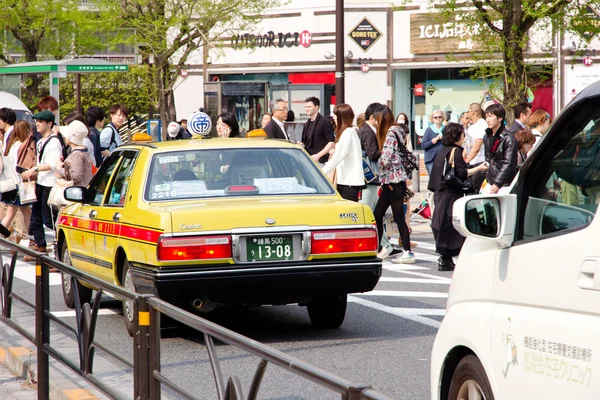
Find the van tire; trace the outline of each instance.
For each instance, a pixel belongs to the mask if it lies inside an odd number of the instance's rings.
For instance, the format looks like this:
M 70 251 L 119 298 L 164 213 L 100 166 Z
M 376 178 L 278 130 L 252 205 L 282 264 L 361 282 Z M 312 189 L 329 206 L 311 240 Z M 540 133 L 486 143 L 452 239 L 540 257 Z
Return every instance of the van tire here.
M 82 285 L 79 281 L 67 273 L 61 272 L 61 283 L 64 301 L 66 306 L 69 308 L 75 308 L 75 285 L 77 287 L 80 305 L 87 303 L 91 303 L 92 295 L 92 289 Z M 64 241 L 62 246 L 61 261 L 69 266 L 73 266 L 66 241 Z
M 470 354 L 461 359 L 455 370 L 451 380 L 448 399 L 453 400 L 468 398 L 464 396 L 465 392 L 474 386 L 484 400 L 494 400 L 493 393 L 484 369 L 480 361 L 475 355 Z
M 329 329 L 338 328 L 344 322 L 347 304 L 347 294 L 336 296 L 327 296 L 317 297 L 311 300 L 307 305 L 308 314 L 312 323 L 315 327 Z

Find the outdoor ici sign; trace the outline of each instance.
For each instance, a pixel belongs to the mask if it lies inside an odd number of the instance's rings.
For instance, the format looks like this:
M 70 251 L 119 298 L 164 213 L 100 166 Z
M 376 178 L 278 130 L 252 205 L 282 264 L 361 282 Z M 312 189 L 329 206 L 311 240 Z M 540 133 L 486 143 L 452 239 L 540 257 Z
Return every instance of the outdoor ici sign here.
M 247 33 L 238 35 L 233 35 L 231 38 L 231 46 L 236 49 L 243 48 L 264 48 L 273 47 L 277 48 L 302 46 L 306 48 L 310 46 L 312 39 L 311 33 L 305 30 L 300 33 L 299 32 L 277 33 L 270 31 L 265 34 L 251 34 Z

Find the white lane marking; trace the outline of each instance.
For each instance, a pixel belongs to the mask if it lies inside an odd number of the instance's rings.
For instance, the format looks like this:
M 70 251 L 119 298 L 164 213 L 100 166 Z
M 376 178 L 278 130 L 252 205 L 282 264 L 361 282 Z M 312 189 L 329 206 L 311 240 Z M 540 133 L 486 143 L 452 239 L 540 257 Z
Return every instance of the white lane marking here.
M 416 270 L 431 270 L 431 268 L 423 267 L 412 264 L 392 264 L 391 262 L 385 261 L 384 260 L 383 265 L 382 265 L 384 269 L 392 271 Z
M 53 315 L 59 318 L 71 317 L 75 317 L 76 315 L 75 310 L 69 310 L 67 311 L 59 311 L 51 312 Z M 106 309 L 99 309 L 98 311 L 98 315 L 111 315 L 120 314 L 120 310 Z
M 406 311 L 412 309 L 407 309 L 391 307 L 375 302 L 364 299 L 359 298 L 352 295 L 347 297 L 349 302 L 358 304 L 397 316 L 419 323 L 438 329 L 442 325 L 439 321 L 416 314 L 412 311 Z M 428 315 L 434 315 L 433 313 Z
M 437 262 L 439 257 L 438 255 L 433 255 L 424 253 L 416 252 L 413 251 L 417 263 L 425 261 L 428 262 Z M 391 259 L 402 256 L 399 254 L 387 258 L 385 261 L 387 261 L 391 263 Z M 400 265 L 406 265 L 404 264 L 397 264 Z
M 439 292 L 410 291 L 398 291 L 378 290 L 374 290 L 369 292 L 354 294 L 357 296 L 369 296 L 392 297 L 413 297 L 436 298 L 447 298 L 449 293 Z
M 417 272 L 412 271 L 400 270 L 396 270 L 392 272 L 396 272 L 409 275 L 422 277 L 425 278 L 430 278 L 433 282 L 433 280 L 437 280 L 446 282 L 450 283 L 452 279 L 446 277 L 435 275 Z
M 452 281 L 449 279 L 438 279 L 416 278 L 408 278 L 386 277 L 381 277 L 378 282 L 391 282 L 414 283 L 437 284 L 445 284 L 449 285 Z
M 36 285 L 35 266 L 26 263 L 18 260 L 15 268 L 14 277 L 32 284 Z M 62 285 L 61 275 L 60 273 L 49 273 L 49 285 Z
M 414 241 L 411 237 L 411 242 L 415 243 L 418 245 L 414 247 L 417 249 L 422 249 L 434 251 L 436 250 L 435 243 L 431 243 L 418 241 Z M 395 243 L 399 243 L 400 246 L 402 244 L 398 242 L 399 238 L 395 237 L 390 238 L 390 242 Z

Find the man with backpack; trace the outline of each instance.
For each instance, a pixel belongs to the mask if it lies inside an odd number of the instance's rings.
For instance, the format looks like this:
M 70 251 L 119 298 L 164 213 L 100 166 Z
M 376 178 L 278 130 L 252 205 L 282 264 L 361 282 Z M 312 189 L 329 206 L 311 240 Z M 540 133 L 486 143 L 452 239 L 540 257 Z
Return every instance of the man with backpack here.
M 128 109 L 123 105 L 117 104 L 110 107 L 109 111 L 111 122 L 100 132 L 100 142 L 101 152 L 104 159 L 108 157 L 113 150 L 123 144 L 118 130 L 123 126 L 128 116 Z
M 29 180 L 37 174 L 36 191 L 37 200 L 32 206 L 32 214 L 30 224 L 30 229 L 33 234 L 36 245 L 36 251 L 43 253 L 48 253 L 45 236 L 44 225 L 45 216 L 51 215 L 52 227 L 56 220 L 56 215 L 52 215 L 50 208 L 47 203 L 51 188 L 56 184 L 56 178 L 53 171 L 56 167 L 57 163 L 63 156 L 63 147 L 62 142 L 57 134 L 53 133 L 53 128 L 55 124 L 55 115 L 50 111 L 45 110 L 33 115 L 36 125 L 37 130 L 42 137 L 37 143 L 37 164 L 32 168 L 28 169 L 22 173 L 23 180 Z M 33 257 L 25 256 L 24 261 L 35 261 Z

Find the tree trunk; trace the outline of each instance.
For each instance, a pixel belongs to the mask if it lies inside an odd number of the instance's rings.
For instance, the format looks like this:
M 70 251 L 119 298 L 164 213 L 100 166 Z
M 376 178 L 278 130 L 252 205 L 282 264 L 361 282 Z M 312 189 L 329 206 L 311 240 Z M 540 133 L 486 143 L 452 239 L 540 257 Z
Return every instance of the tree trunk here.
M 518 104 L 527 100 L 527 83 L 526 70 L 524 60 L 524 54 L 525 32 L 521 28 L 523 16 L 522 6 L 520 1 L 514 1 L 507 7 L 503 16 L 503 30 L 502 39 L 504 50 L 504 69 L 505 73 L 504 86 L 504 106 L 506 110 L 506 118 L 507 126 L 510 126 L 514 121 L 514 107 Z
M 26 85 L 22 96 L 25 100 L 26 104 L 30 105 L 37 104 L 38 99 L 43 96 L 39 92 L 39 87 L 44 80 L 44 76 L 37 74 L 31 74 L 29 75 L 24 75 Z M 26 62 L 32 62 L 37 61 L 37 56 L 39 49 L 39 45 L 34 41 L 22 41 L 23 49 L 25 53 L 25 58 Z

